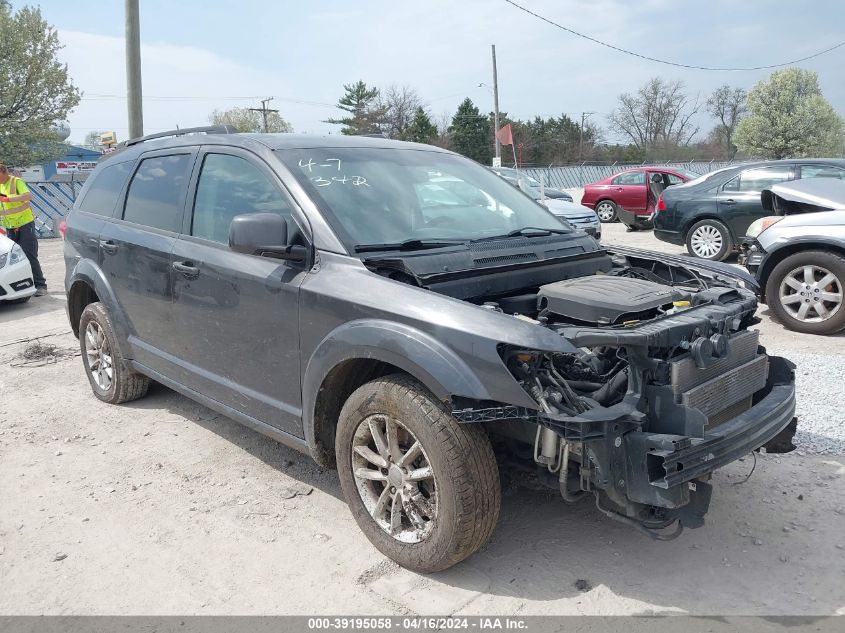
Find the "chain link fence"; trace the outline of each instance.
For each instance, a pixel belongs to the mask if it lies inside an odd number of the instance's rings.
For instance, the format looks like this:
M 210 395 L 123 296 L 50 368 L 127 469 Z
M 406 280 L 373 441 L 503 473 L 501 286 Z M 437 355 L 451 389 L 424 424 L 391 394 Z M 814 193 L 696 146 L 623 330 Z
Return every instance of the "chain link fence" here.
M 543 168 L 532 167 L 523 169 L 526 173 L 539 180 L 543 178 L 546 185 L 558 188 L 580 188 L 587 184 L 598 181 L 628 169 L 646 166 L 653 166 L 682 169 L 702 175 L 723 168 L 738 164 L 738 161 L 717 161 L 705 161 L 646 163 L 631 164 L 627 163 L 617 163 L 606 165 L 585 164 Z

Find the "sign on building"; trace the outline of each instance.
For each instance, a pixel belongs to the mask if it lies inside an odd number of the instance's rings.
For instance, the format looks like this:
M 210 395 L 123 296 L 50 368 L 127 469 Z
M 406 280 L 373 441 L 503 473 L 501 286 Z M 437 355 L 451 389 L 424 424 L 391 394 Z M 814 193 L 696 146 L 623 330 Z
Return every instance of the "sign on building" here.
M 92 172 L 97 166 L 97 161 L 56 161 L 56 174 L 71 174 Z

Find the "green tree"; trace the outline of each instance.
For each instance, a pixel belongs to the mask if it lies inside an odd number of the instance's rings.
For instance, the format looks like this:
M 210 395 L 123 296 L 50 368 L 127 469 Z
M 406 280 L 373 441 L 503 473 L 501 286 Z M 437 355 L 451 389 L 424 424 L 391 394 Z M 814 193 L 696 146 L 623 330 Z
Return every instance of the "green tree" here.
M 466 98 L 459 106 L 453 118 L 449 131 L 451 146 L 454 151 L 477 161 L 482 164 L 489 165 L 492 161 L 493 150 L 492 152 L 493 139 L 490 118 L 486 115 L 482 115 L 479 110 L 473 103 L 470 98 Z
M 210 123 L 217 125 L 229 124 L 235 127 L 239 132 L 248 133 L 264 132 L 264 122 L 262 113 L 243 107 L 234 107 L 224 111 L 214 110 L 209 118 Z M 286 133 L 293 132 L 293 127 L 276 112 L 270 112 L 268 116 L 268 133 Z
M 760 82 L 749 91 L 747 100 L 750 115 L 740 122 L 735 135 L 737 146 L 742 150 L 756 157 L 778 159 L 791 157 L 826 156 L 840 155 L 843 148 L 843 121 L 823 95 L 819 86 L 817 73 L 796 68 L 774 71 L 768 79 Z
M 379 104 L 380 93 L 377 87 L 368 88 L 364 81 L 359 80 L 355 83 L 344 85 L 345 94 L 339 99 L 337 107 L 350 115 L 339 119 L 327 119 L 326 123 L 342 125 L 341 134 L 348 135 L 377 134 L 381 133 L 385 122 L 386 107 Z
M 100 137 L 102 133 L 96 130 L 92 130 L 86 134 L 83 142 L 83 146 L 88 148 L 97 149 L 99 150 L 101 147 Z
M 14 13 L 9 3 L 0 2 L 0 161 L 19 166 L 25 166 L 53 159 L 62 155 L 63 150 L 50 126 L 66 119 L 69 112 L 79 103 L 80 94 L 69 78 L 66 66 L 58 61 L 57 54 L 61 47 L 55 29 L 43 20 L 39 9 L 25 6 Z
M 419 105 L 416 109 L 411 123 L 406 132 L 406 140 L 426 144 L 431 144 L 438 137 L 438 129 L 424 109 Z

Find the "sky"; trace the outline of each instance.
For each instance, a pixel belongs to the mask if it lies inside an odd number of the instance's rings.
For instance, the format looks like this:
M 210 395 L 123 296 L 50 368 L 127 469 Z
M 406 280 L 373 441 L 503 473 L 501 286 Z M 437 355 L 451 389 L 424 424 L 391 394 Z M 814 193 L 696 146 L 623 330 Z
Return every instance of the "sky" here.
M 272 103 L 299 133 L 329 133 L 340 129 L 323 121 L 341 113 L 334 107 L 346 84 L 360 79 L 380 87 L 393 84 L 415 87 L 436 119 L 451 113 L 468 96 L 485 112 L 492 111 L 491 43 L 497 46 L 500 109 L 515 119 L 567 115 L 578 121 L 582 112 L 593 112 L 590 121 L 604 127 L 620 93 L 633 92 L 652 76 L 684 81 L 689 92 L 703 99 L 723 83 L 749 88 L 772 71 L 712 72 L 670 67 L 616 52 L 570 34 L 520 11 L 501 0 L 323 0 L 316 2 L 241 0 L 140 0 L 145 133 L 207 124 L 210 112 L 235 106 L 258 107 L 260 98 L 276 97 Z M 757 66 L 781 63 L 806 56 L 845 40 L 845 1 L 827 0 L 799 3 L 776 0 L 636 0 L 519 0 L 526 8 L 568 27 L 623 48 L 680 63 L 718 67 Z M 69 117 L 72 141 L 81 142 L 87 132 L 114 130 L 122 141 L 127 135 L 124 58 L 124 3 L 120 0 L 42 0 L 42 16 L 57 28 L 71 77 L 85 96 Z M 845 53 L 844 47 L 798 66 L 818 72 L 824 95 L 845 115 Z M 698 119 L 704 136 L 713 123 L 703 112 Z M 11 1 L 15 8 L 36 2 Z

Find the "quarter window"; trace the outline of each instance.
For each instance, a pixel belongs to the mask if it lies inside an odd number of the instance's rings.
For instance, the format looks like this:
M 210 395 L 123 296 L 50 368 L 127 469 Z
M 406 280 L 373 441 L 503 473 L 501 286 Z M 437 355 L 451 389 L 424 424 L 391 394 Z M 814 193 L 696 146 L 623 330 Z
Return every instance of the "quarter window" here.
M 84 197 L 80 202 L 78 210 L 87 213 L 103 216 L 111 216 L 115 206 L 117 197 L 127 181 L 133 162 L 128 161 L 107 167 L 95 175 Z
M 636 171 L 634 172 L 628 172 L 620 174 L 611 181 L 613 185 L 646 185 L 646 172 Z
M 128 191 L 124 213 L 124 220 L 138 224 L 178 233 L 181 227 L 183 196 L 191 154 L 180 154 L 179 155 L 152 157 L 143 160 L 133 178 Z
M 771 167 L 757 168 L 746 170 L 724 185 L 723 191 L 749 192 L 759 192 L 771 185 L 790 180 L 791 174 L 791 168 L 788 166 Z
M 279 190 L 257 166 L 242 158 L 236 156 L 220 154 L 206 154 L 197 187 L 193 215 L 191 235 L 222 243 L 228 243 L 229 228 L 232 220 L 236 215 L 264 212 L 277 213 L 287 218 L 291 218 L 291 209 L 285 198 Z

